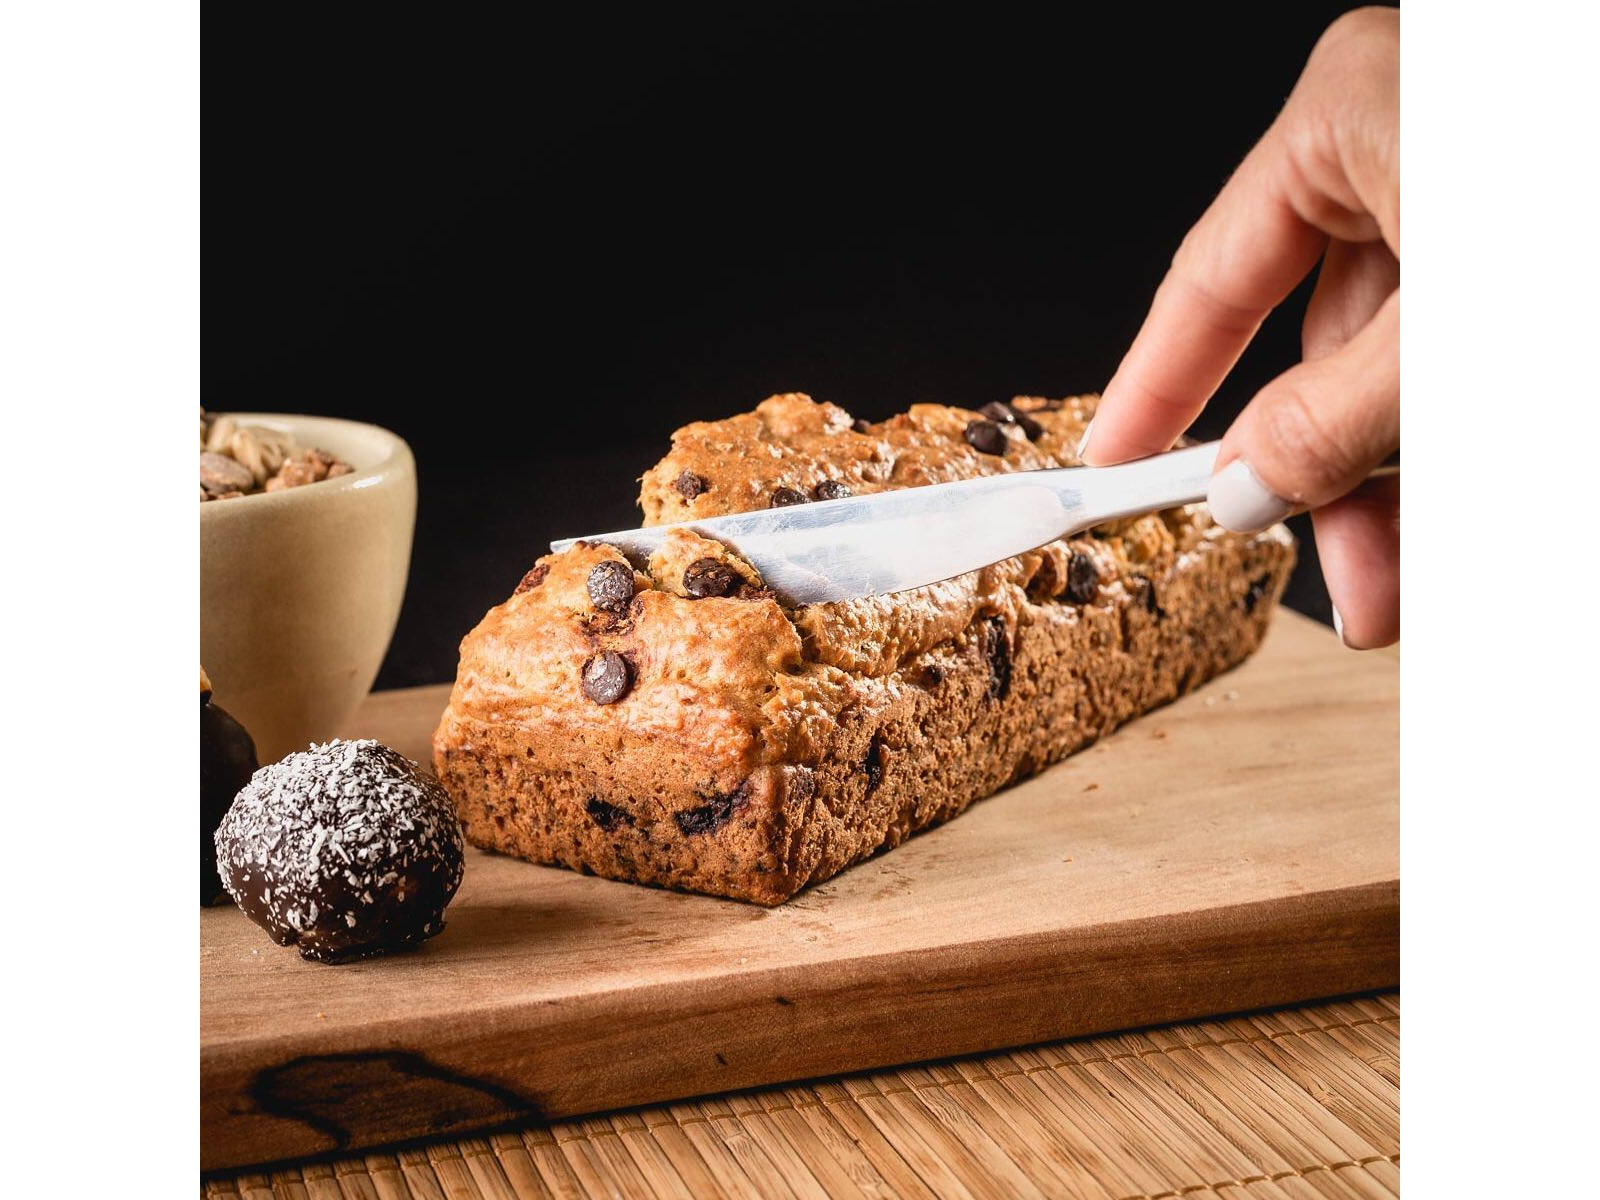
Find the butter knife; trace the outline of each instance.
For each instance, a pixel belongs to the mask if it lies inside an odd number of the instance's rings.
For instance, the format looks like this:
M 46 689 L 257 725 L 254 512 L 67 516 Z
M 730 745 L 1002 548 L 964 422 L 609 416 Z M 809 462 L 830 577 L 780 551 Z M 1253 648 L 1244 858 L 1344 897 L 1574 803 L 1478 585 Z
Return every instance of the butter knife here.
M 1220 443 L 1211 442 L 1116 466 L 1064 468 L 1010 473 L 926 486 L 555 541 L 551 550 L 561 551 L 580 541 L 611 544 L 639 563 L 658 548 L 669 531 L 681 527 L 725 544 L 758 569 L 766 586 L 793 606 L 898 592 L 938 582 L 1006 559 L 1103 523 L 1205 499 Z

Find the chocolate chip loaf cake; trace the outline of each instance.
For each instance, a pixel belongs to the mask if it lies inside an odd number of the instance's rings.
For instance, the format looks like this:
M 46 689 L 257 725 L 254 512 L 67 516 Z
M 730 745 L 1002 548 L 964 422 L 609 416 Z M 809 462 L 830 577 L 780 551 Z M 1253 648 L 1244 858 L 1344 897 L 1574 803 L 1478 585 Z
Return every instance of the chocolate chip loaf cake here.
M 720 543 L 675 530 L 648 562 L 630 563 L 613 547 L 584 543 L 542 558 L 463 641 L 458 678 L 434 742 L 435 768 L 476 845 L 605 876 L 773 904 L 966 808 L 1240 662 L 1259 644 L 1294 560 L 1293 540 L 1282 526 L 1248 537 L 1214 527 L 1202 504 L 1113 524 L 958 578 L 903 594 L 786 610 L 753 568 Z M 780 395 L 733 419 L 689 425 L 675 434 L 671 453 L 642 478 L 646 525 L 1013 471 L 1076 465 L 1075 449 L 1096 398 L 1021 398 L 977 412 L 927 404 L 875 425 L 802 395 Z

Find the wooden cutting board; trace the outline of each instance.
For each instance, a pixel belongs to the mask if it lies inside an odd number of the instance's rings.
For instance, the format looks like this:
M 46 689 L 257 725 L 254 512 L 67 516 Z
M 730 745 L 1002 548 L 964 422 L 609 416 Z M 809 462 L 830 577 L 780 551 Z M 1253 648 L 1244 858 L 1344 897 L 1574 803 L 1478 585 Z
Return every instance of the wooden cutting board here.
M 1243 667 L 1042 774 L 774 909 L 627 885 L 472 851 L 445 933 L 410 954 L 334 968 L 300 960 L 230 908 L 201 911 L 202 1168 L 211 1170 L 798 1079 L 1398 984 L 1398 656 L 1349 653 L 1321 626 L 1282 610 L 1262 651 Z M 373 695 L 348 734 L 378 737 L 421 762 L 448 689 L 437 687 Z

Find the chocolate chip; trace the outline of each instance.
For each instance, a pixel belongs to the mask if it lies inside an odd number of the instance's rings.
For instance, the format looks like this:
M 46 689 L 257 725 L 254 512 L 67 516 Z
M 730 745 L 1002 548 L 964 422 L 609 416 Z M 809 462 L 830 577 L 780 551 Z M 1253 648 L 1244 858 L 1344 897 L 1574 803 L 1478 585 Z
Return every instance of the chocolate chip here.
M 1009 691 L 1011 679 L 1011 653 L 1003 618 L 996 616 L 989 619 L 985 626 L 984 648 L 989 670 L 988 694 L 991 698 L 1004 699 Z
M 632 670 L 626 659 L 615 651 L 605 650 L 586 660 L 582 669 L 582 685 L 584 693 L 593 702 L 604 705 L 614 703 L 627 694 L 632 684 Z
M 697 599 L 729 596 L 738 586 L 738 577 L 726 564 L 714 558 L 707 557 L 696 560 L 687 567 L 683 576 L 683 586 L 688 595 Z
M 1243 600 L 1243 605 L 1247 614 L 1253 613 L 1254 609 L 1267 592 L 1271 581 L 1271 576 L 1265 574 L 1251 582 Z
M 870 795 L 877 787 L 883 776 L 887 751 L 881 734 L 873 736 L 863 766 L 866 777 L 866 794 Z
M 686 502 L 691 502 L 701 494 L 709 490 L 710 485 L 707 480 L 685 468 L 673 485 Z
M 1098 594 L 1100 578 L 1098 569 L 1093 559 L 1084 553 L 1074 550 L 1069 556 L 1066 587 L 1063 592 L 1069 601 L 1080 604 L 1086 604 L 1094 600 Z
M 1016 424 L 1023 432 L 1029 441 L 1037 441 L 1044 432 L 1043 426 L 1027 414 L 1019 411 L 1013 410 Z
M 787 487 L 779 487 L 774 492 L 770 501 L 770 507 L 777 508 L 807 503 L 808 499 L 803 493 L 795 489 Z
M 964 438 L 974 448 L 982 453 L 999 456 L 1003 456 L 1007 447 L 1007 440 L 999 425 L 990 420 L 974 420 L 965 427 Z
M 1158 599 L 1154 582 L 1146 577 L 1137 577 L 1140 587 L 1138 602 L 1142 607 L 1158 621 L 1166 616 L 1165 610 L 1160 606 Z
M 852 421 L 852 428 L 855 432 L 862 433 L 869 433 L 871 428 L 869 422 L 858 418 Z
M 735 803 L 743 798 L 744 790 L 742 786 L 733 793 L 712 795 L 705 804 L 673 814 L 674 820 L 682 833 L 689 836 L 714 832 L 727 822 L 731 816 Z
M 986 417 L 999 424 L 1016 424 L 1030 441 L 1036 441 L 1044 432 L 1043 427 L 1029 415 L 1008 404 L 1000 402 L 992 402 L 983 406 L 980 412 Z
M 538 563 L 525 574 L 514 590 L 514 595 L 522 594 L 538 587 L 542 584 L 549 572 L 549 565 L 545 563 Z
M 586 812 L 602 831 L 610 832 L 620 825 L 634 826 L 634 817 L 624 810 L 595 797 L 590 797 L 585 804 Z
M 597 609 L 615 612 L 624 611 L 634 596 L 635 586 L 634 572 L 627 563 L 616 560 L 605 560 L 592 567 L 587 580 L 587 590 L 592 602 Z
M 815 487 L 815 495 L 818 501 L 825 501 L 852 497 L 853 493 L 849 487 L 841 482 L 834 480 L 824 480 Z
M 944 674 L 942 667 L 936 663 L 930 662 L 924 666 L 922 673 L 922 681 L 924 685 L 930 688 L 936 687 L 943 682 Z

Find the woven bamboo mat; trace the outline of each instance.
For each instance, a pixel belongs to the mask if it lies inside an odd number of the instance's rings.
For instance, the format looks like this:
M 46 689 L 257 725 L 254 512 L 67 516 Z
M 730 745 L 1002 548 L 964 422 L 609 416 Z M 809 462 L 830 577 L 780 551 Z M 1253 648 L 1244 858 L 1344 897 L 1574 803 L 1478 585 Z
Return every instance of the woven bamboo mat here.
M 203 1183 L 202 1196 L 215 1200 L 507 1200 L 608 1197 L 769 1198 L 866 1197 L 1090 1197 L 1117 1200 L 1226 1196 L 1233 1200 L 1396 1196 L 1399 1188 L 1399 996 L 1387 994 L 1088 1039 L 556 1123 L 548 1126 Z

